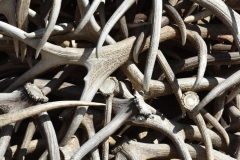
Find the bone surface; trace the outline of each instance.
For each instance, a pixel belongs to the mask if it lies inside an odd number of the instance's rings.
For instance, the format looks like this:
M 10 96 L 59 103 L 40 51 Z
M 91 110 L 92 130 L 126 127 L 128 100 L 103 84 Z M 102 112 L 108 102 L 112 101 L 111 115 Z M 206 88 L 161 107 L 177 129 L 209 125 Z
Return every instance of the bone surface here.
M 127 159 L 240 159 L 239 111 L 240 107 L 240 85 L 239 80 L 240 70 L 240 27 L 239 2 L 232 0 L 208 0 L 102 0 L 0 0 L 0 128 L 0 159 L 38 159 L 42 160 L 75 159 L 91 160 Z

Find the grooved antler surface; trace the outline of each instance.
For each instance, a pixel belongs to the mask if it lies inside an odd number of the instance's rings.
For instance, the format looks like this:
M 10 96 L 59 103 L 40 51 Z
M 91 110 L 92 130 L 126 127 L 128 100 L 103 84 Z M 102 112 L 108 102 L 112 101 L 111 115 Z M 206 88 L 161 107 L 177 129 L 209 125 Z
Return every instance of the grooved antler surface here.
M 115 159 L 168 159 L 172 158 L 191 159 L 240 159 L 240 138 L 239 134 L 240 98 L 239 72 L 240 67 L 239 10 L 240 2 L 229 0 L 225 2 L 220 0 L 154 0 L 150 1 L 144 0 L 50 0 L 46 1 L 28 0 L 0 0 L 0 127 L 0 159 L 85 159 L 102 160 Z

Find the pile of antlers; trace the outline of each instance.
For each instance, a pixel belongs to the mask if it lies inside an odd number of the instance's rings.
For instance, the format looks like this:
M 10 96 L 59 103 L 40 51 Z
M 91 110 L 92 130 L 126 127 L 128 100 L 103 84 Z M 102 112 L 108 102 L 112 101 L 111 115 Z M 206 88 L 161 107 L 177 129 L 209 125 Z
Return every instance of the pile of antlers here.
M 0 68 L 0 113 L 0 159 L 49 159 L 53 160 L 68 159 L 74 160 L 83 159 L 103 160 L 114 159 L 120 160 L 171 159 L 177 158 L 184 159 L 229 159 L 240 159 L 240 78 L 240 16 L 238 12 L 240 8 L 240 2 L 232 0 L 161 0 L 89 0 L 0 0 L 0 51 L 1 55 Z

